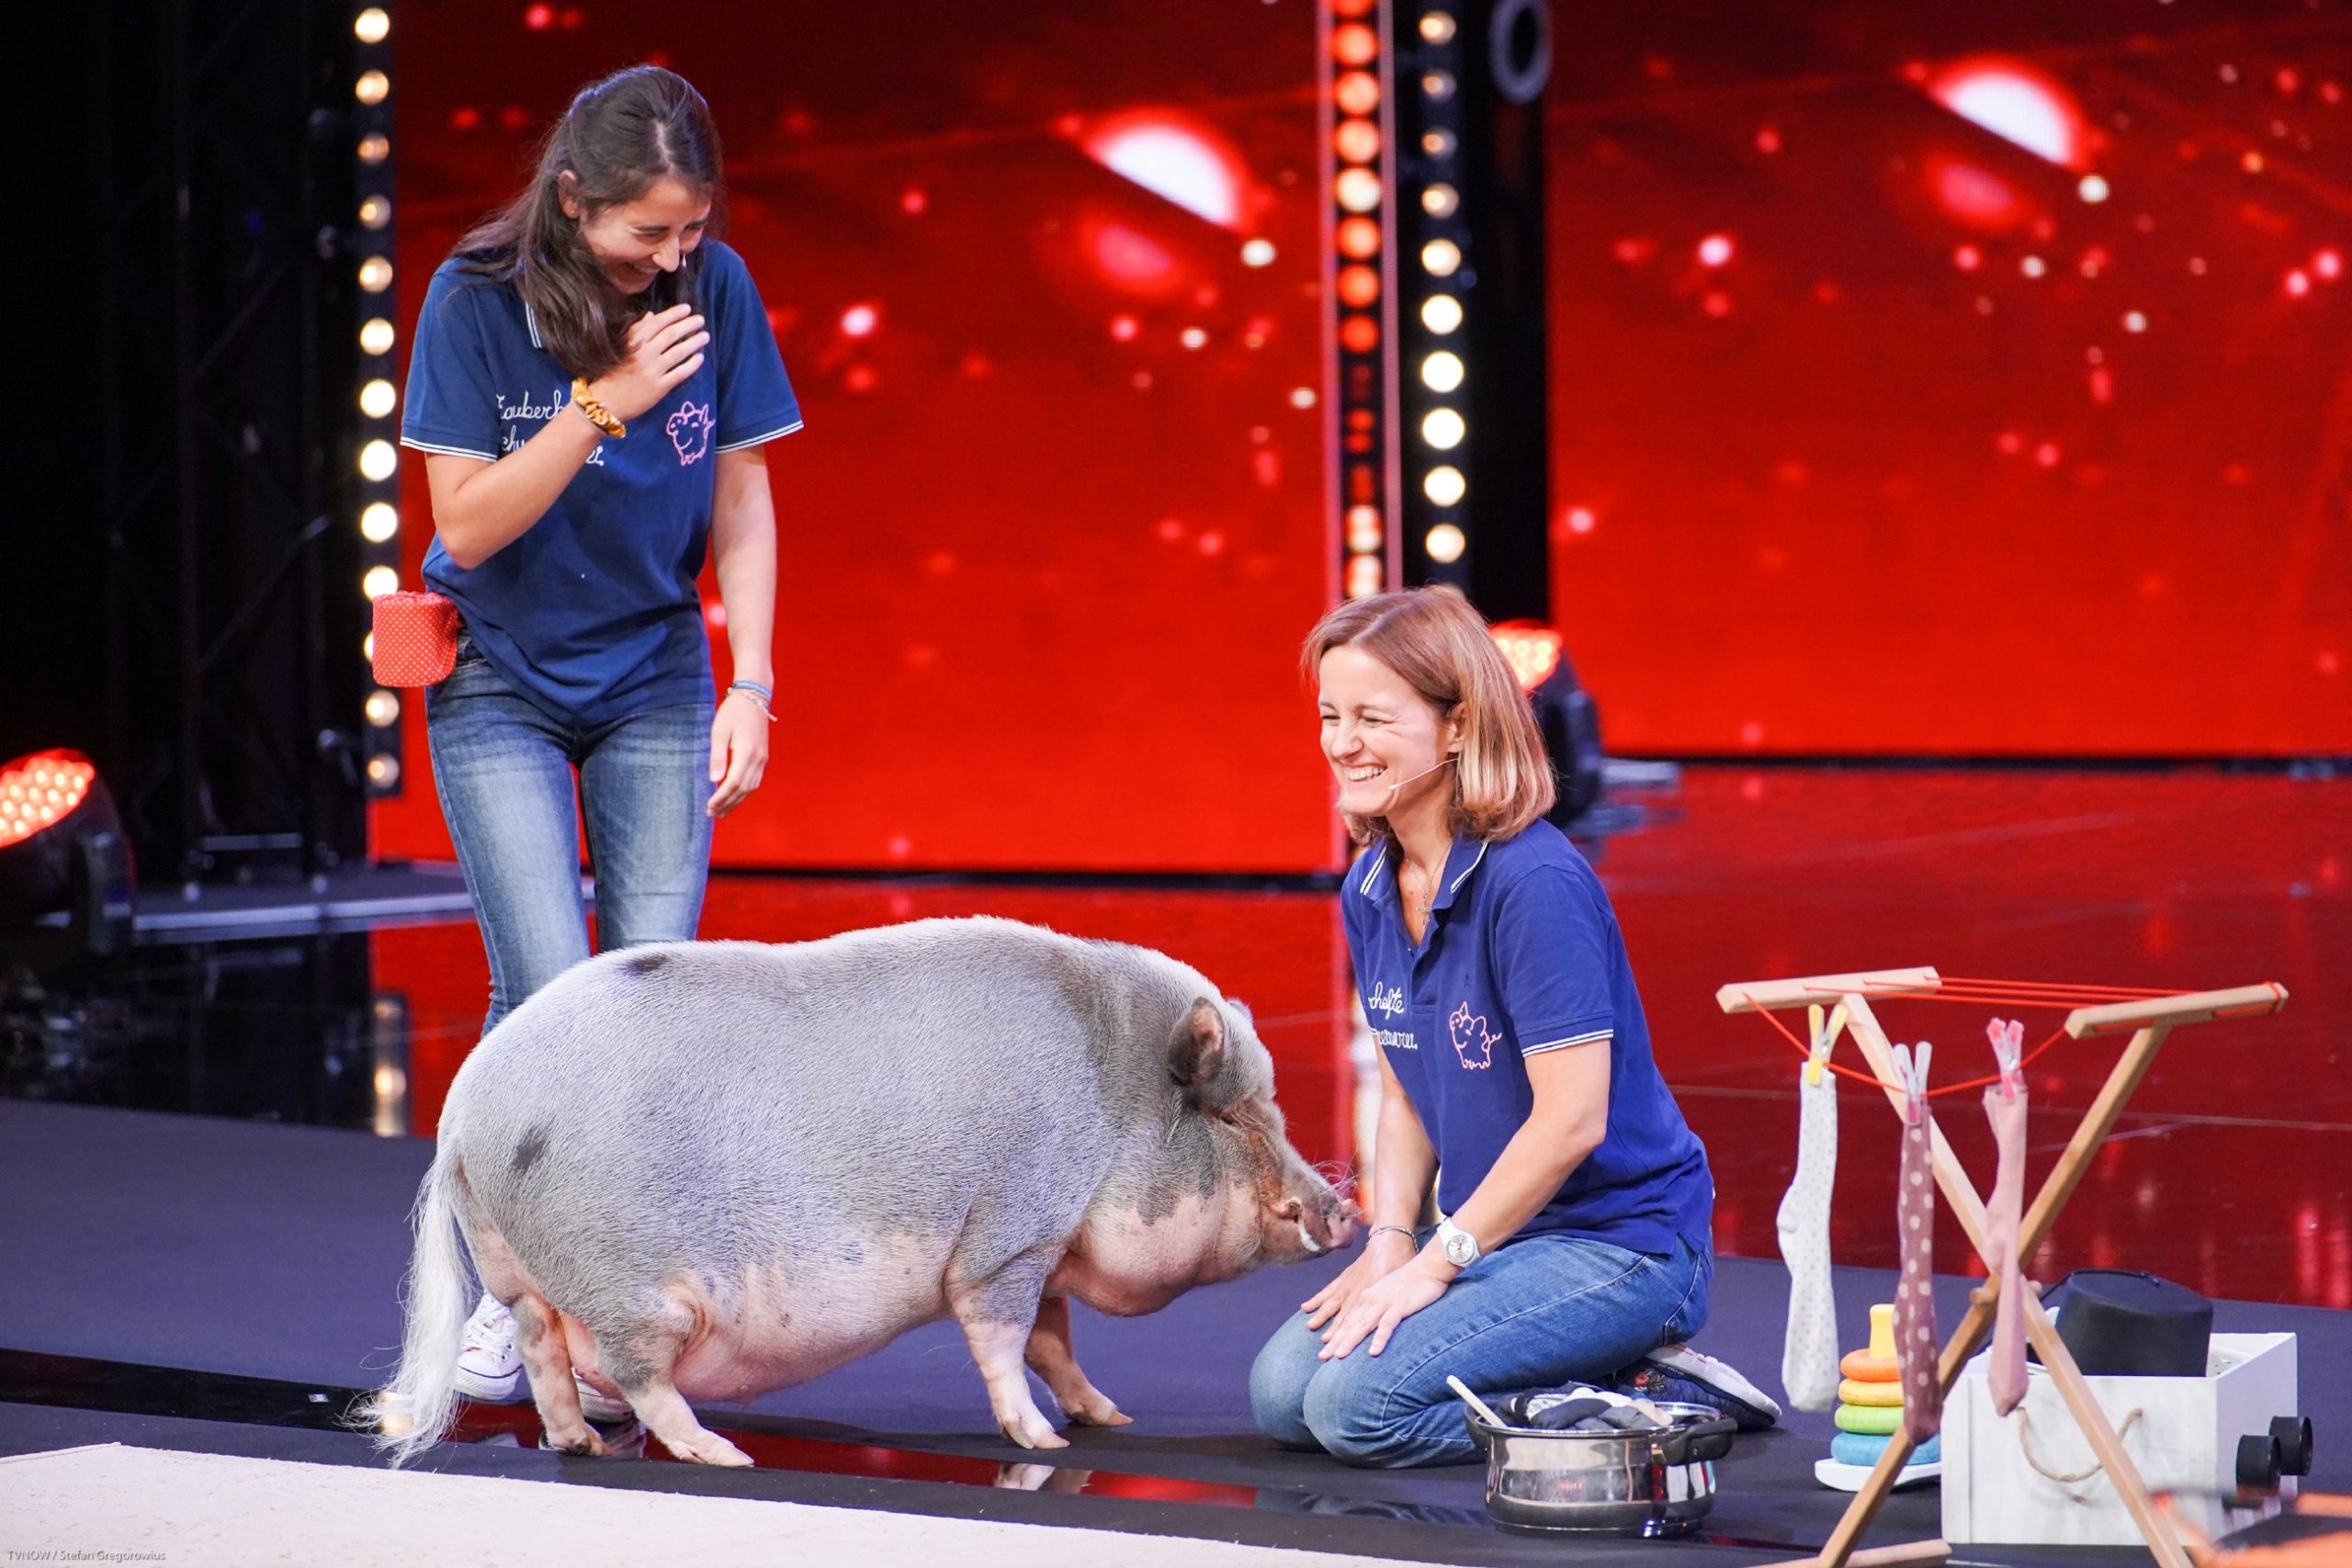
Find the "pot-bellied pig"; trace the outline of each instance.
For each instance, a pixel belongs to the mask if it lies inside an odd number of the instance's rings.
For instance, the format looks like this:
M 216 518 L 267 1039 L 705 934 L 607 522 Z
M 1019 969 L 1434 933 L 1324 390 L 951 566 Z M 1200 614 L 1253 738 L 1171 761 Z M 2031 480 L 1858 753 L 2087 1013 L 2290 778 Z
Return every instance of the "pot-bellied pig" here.
M 1272 1096 L 1272 1066 L 1246 1013 L 1194 970 L 1159 953 L 994 919 L 926 920 L 795 944 L 677 943 L 626 949 L 575 966 L 531 998 L 481 1043 L 454 1079 L 419 1201 L 402 1357 L 394 1381 L 362 1413 L 403 1463 L 447 1431 L 458 1404 L 451 1380 L 470 1300 L 459 1233 L 485 1289 L 512 1306 L 530 1385 L 552 1447 L 601 1453 L 572 1379 L 621 1394 L 669 1450 L 704 1463 L 749 1464 L 741 1450 L 697 1424 L 689 1398 L 738 1401 L 820 1375 L 945 1314 L 961 1325 L 1001 1430 L 1025 1448 L 1066 1447 L 1031 1396 L 1023 1359 L 1075 1422 L 1126 1422 L 1071 1355 L 1069 1297 L 1119 1315 L 1153 1312 L 1188 1288 L 1346 1244 L 1357 1214 L 1289 1145 Z

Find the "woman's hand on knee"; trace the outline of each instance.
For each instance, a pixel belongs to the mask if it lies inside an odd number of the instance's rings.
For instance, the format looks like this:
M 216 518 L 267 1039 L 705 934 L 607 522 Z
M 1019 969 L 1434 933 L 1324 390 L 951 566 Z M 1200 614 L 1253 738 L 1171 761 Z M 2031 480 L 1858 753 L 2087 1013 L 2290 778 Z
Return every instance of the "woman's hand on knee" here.
M 1369 1355 L 1379 1357 L 1401 1321 L 1441 1299 L 1451 1283 L 1420 1265 L 1417 1257 L 1363 1288 L 1326 1330 L 1318 1359 L 1332 1360 L 1343 1359 L 1369 1337 Z
M 1408 1261 L 1414 1255 L 1411 1236 L 1386 1230 L 1372 1237 L 1360 1256 L 1313 1296 L 1300 1304 L 1310 1315 L 1306 1327 L 1319 1330 L 1326 1322 L 1340 1313 L 1369 1285 Z

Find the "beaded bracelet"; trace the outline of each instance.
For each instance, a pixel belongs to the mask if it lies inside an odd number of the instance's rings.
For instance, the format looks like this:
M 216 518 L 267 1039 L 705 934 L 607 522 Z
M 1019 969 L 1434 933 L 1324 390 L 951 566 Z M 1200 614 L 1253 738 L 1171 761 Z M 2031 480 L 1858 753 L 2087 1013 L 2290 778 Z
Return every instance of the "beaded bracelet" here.
M 729 695 L 740 693 L 752 699 L 771 724 L 776 721 L 772 710 L 773 690 L 758 682 L 748 681 L 734 681 L 728 688 Z

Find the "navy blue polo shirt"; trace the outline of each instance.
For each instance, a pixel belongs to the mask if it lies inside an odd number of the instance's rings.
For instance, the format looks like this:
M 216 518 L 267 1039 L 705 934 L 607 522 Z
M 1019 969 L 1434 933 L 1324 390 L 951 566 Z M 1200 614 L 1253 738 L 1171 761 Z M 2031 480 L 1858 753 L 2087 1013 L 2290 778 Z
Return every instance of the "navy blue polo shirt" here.
M 1612 909 L 1589 862 L 1555 828 L 1541 820 L 1510 840 L 1454 841 L 1419 948 L 1408 934 L 1396 889 L 1397 849 L 1386 840 L 1364 851 L 1348 874 L 1340 897 L 1345 931 L 1368 1022 L 1439 1155 L 1439 1207 L 1452 1214 L 1467 1201 L 1533 1109 L 1524 1058 L 1561 1049 L 1601 1049 L 1611 1054 L 1605 1138 L 1512 1239 L 1555 1232 L 1596 1238 L 1641 1252 L 1669 1253 L 1678 1235 L 1703 1248 L 1710 1236 L 1713 1188 L 1705 1155 L 1657 1070 L 1640 999 Z
M 697 585 L 714 508 L 716 454 L 763 443 L 800 428 L 802 418 L 763 307 L 741 256 L 725 243 L 704 241 L 695 299 L 712 338 L 701 367 L 655 408 L 629 421 L 625 438 L 604 440 L 539 521 L 478 567 L 458 567 L 436 536 L 423 563 L 425 582 L 456 603 L 472 641 L 511 687 L 555 719 L 592 725 L 710 696 L 712 675 Z M 514 286 L 466 272 L 453 257 L 434 274 L 416 325 L 401 442 L 424 451 L 495 460 L 526 442 L 549 418 L 569 417 L 572 375 L 544 347 L 536 320 Z

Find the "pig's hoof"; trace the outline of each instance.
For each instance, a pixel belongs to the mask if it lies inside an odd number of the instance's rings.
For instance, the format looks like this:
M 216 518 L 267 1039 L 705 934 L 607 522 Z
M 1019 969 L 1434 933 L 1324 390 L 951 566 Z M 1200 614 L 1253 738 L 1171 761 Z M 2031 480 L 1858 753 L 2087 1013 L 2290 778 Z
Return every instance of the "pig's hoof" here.
M 1133 1418 L 1124 1414 L 1106 1397 L 1095 1392 L 1091 1397 L 1065 1405 L 1065 1414 L 1075 1423 L 1095 1427 L 1116 1427 L 1133 1424 Z
M 1008 1437 L 1018 1445 L 1030 1450 L 1057 1450 L 1069 1447 L 1069 1441 L 1053 1428 L 1040 1414 L 1023 1418 L 1005 1422 L 1001 1427 Z
M 752 1458 L 725 1438 L 704 1430 L 682 1443 L 664 1443 L 676 1458 L 696 1463 L 727 1468 L 751 1468 L 754 1462 Z
M 552 1432 L 543 1432 L 541 1448 L 578 1457 L 605 1457 L 608 1451 L 605 1444 L 594 1431 L 583 1425 L 577 1433 L 560 1437 Z

